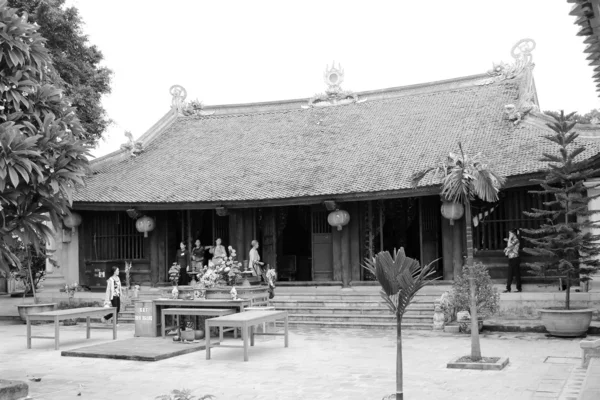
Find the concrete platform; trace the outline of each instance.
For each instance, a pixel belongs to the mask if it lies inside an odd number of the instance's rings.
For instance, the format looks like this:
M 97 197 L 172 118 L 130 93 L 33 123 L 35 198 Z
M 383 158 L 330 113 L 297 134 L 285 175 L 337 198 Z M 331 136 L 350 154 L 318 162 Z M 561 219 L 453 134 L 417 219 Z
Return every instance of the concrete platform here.
M 203 350 L 205 349 L 205 344 L 204 340 L 193 343 L 187 343 L 175 342 L 169 337 L 165 339 L 161 338 L 134 338 L 109 342 L 75 349 L 62 351 L 61 355 L 67 357 L 103 358 L 136 361 L 158 361 Z

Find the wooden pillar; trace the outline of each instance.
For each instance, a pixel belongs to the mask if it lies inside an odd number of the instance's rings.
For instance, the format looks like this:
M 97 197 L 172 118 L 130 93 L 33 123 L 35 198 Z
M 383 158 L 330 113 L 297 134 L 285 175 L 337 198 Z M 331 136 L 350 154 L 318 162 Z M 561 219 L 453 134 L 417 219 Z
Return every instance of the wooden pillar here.
M 342 281 L 342 232 L 332 227 L 332 231 L 333 265 L 333 281 Z
M 451 226 L 448 219 L 441 217 L 442 237 L 442 251 L 443 273 L 443 280 L 454 280 L 454 270 L 453 255 L 454 251 L 453 244 L 453 226 Z
M 349 226 L 350 230 L 350 251 L 351 273 L 350 281 L 360 281 L 361 277 L 360 270 L 362 261 L 360 258 L 360 245 L 361 241 L 360 234 L 360 224 L 362 219 L 360 203 L 352 203 L 349 207 L 351 218 Z
M 154 287 L 156 286 L 159 280 L 159 248 L 158 241 L 159 243 L 160 232 L 161 232 L 159 228 L 160 224 L 159 215 L 155 214 L 154 217 L 156 223 L 156 227 L 153 231 L 149 233 L 149 238 L 144 241 L 149 240 L 150 276 L 151 286 Z
M 342 229 L 341 234 L 341 249 L 342 287 L 349 287 L 352 273 L 351 268 L 351 262 L 350 235 L 350 226 L 348 225 Z
M 464 234 L 463 230 L 464 224 L 464 218 L 454 221 L 453 232 L 453 269 L 453 273 L 454 277 L 458 276 L 462 272 L 463 262 L 463 238 Z

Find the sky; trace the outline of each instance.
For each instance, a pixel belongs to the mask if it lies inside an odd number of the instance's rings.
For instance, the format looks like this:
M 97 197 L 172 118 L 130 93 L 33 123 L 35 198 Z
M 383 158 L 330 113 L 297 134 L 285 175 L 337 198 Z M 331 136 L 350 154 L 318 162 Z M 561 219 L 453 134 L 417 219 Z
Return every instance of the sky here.
M 512 46 L 522 38 L 532 38 L 538 43 L 533 53 L 534 77 L 541 109 L 587 112 L 600 106 L 592 78 L 593 69 L 585 59 L 583 38 L 576 35 L 578 29 L 569 13 L 572 5 L 564 1 L 524 0 L 483 1 L 479 0 L 381 1 L 346 1 L 188 0 L 71 0 L 66 3 L 77 7 L 85 24 L 83 30 L 104 55 L 104 65 L 113 70 L 112 93 L 102 100 L 108 115 L 114 122 L 92 155 L 100 156 L 116 150 L 127 141 L 123 133 L 130 130 L 137 139 L 169 110 L 171 102 L 169 88 L 176 83 L 187 90 L 187 100 L 197 99 L 208 105 L 260 102 L 310 97 L 325 90 L 323 75 L 326 65 L 339 62 L 345 71 L 344 90 L 361 91 L 408 85 L 484 73 L 496 62 L 513 60 L 510 54 Z

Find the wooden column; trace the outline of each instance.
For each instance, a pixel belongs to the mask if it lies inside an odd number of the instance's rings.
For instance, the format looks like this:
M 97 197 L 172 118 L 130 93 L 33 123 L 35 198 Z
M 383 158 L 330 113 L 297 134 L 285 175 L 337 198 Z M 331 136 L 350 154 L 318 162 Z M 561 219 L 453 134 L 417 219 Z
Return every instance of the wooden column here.
M 458 276 L 462 272 L 463 262 L 463 254 L 464 218 L 454 221 L 453 232 L 453 273 L 454 277 Z
M 351 218 L 349 226 L 350 230 L 350 251 L 351 273 L 350 281 L 360 281 L 361 277 L 360 269 L 362 260 L 360 258 L 360 245 L 361 241 L 360 234 L 360 224 L 362 219 L 360 203 L 352 203 L 349 207 Z
M 337 230 L 337 228 L 332 227 L 332 233 L 333 263 L 333 281 L 342 281 L 342 232 Z
M 156 214 L 152 216 L 155 219 L 156 225 L 155 229 L 149 233 L 149 238 L 144 240 L 149 240 L 150 260 L 150 276 L 151 286 L 154 287 L 156 286 L 159 280 L 159 246 L 158 244 L 160 235 L 159 224 L 159 215 Z
M 349 287 L 352 273 L 351 268 L 350 230 L 350 226 L 348 225 L 342 228 L 341 235 L 341 249 L 342 287 Z M 346 211 L 350 211 L 349 209 Z
M 451 226 L 448 219 L 442 217 L 441 221 L 442 233 L 442 250 L 443 272 L 443 280 L 454 280 L 454 270 L 453 255 L 454 251 L 453 244 L 453 226 Z

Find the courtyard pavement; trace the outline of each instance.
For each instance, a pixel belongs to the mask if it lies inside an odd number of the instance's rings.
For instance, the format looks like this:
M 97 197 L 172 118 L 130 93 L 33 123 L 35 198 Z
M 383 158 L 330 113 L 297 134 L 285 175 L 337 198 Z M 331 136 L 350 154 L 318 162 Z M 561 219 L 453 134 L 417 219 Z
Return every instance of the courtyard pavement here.
M 52 340 L 34 339 L 32 349 L 26 350 L 26 328 L 24 324 L 10 321 L 0 321 L 0 378 L 28 381 L 32 399 L 153 399 L 174 389 L 189 388 L 197 396 L 212 394 L 218 400 L 285 399 L 325 399 L 378 400 L 395 391 L 396 336 L 394 330 L 293 329 L 290 333 L 290 348 L 284 348 L 282 337 L 262 337 L 251 350 L 249 362 L 243 362 L 241 348 L 215 348 L 211 360 L 205 360 L 205 352 L 201 351 L 156 362 L 64 357 L 54 350 Z M 579 339 L 559 339 L 536 333 L 488 333 L 481 336 L 483 356 L 509 356 L 510 364 L 502 371 L 479 371 L 446 369 L 446 363 L 454 357 L 468 354 L 470 347 L 469 336 L 422 331 L 404 331 L 403 338 L 405 398 L 417 400 L 451 399 L 464 400 L 484 398 L 488 400 L 563 399 L 576 398 L 577 385 L 581 380 Z M 86 341 L 84 323 L 76 326 L 61 327 L 61 351 L 110 341 L 111 331 L 92 330 L 92 339 Z M 120 325 L 119 339 L 132 338 L 134 325 Z M 33 326 L 34 334 L 53 335 L 53 325 Z M 29 381 L 32 376 L 41 378 L 40 382 Z

